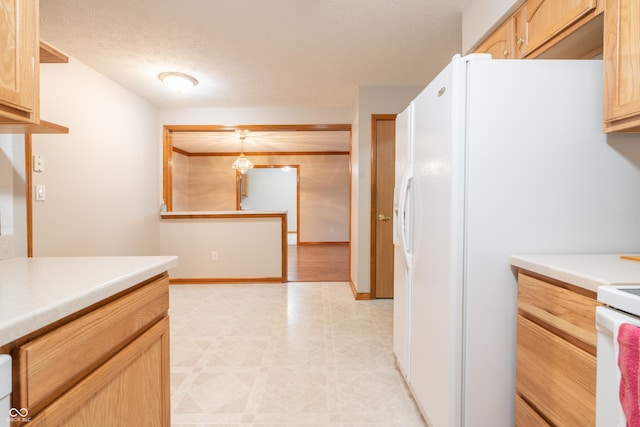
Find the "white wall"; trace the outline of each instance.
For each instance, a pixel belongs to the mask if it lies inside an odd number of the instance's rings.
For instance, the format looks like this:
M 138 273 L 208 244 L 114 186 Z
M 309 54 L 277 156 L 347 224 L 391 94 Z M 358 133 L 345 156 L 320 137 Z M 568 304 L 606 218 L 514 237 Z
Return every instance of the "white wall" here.
M 371 175 L 371 115 L 376 114 L 397 114 L 403 111 L 407 106 L 424 87 L 420 86 L 369 86 L 359 88 L 356 113 L 353 126 L 352 153 L 352 221 L 351 240 L 352 244 L 351 259 L 351 277 L 357 293 L 368 293 L 370 289 L 370 247 L 371 241 L 370 237 Z
M 508 16 L 518 8 L 525 0 L 469 0 L 463 9 L 462 20 L 462 52 L 467 53 L 474 48 Z
M 41 66 L 41 118 L 70 127 L 69 135 L 33 135 L 33 154 L 43 155 L 45 162 L 45 172 L 32 174 L 34 183 L 46 185 L 46 201 L 33 203 L 33 247 L 35 256 L 134 255 L 154 255 L 158 253 L 158 213 L 161 195 L 160 178 L 161 135 L 158 126 L 157 109 L 138 96 L 71 57 L 68 64 L 45 64 Z

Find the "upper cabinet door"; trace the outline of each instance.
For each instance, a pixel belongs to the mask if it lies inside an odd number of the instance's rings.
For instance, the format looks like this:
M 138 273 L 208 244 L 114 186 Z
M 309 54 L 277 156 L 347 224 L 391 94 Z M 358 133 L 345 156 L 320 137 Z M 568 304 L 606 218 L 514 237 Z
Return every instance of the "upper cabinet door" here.
M 0 116 L 18 121 L 37 122 L 38 118 L 37 109 L 38 99 L 39 56 L 38 13 L 38 0 L 0 0 Z
M 604 132 L 611 132 L 625 131 L 630 132 L 640 132 L 640 1 L 618 0 L 607 0 L 605 18 L 604 61 Z
M 524 17 L 524 24 L 526 27 L 526 40 L 523 41 L 521 52 L 523 56 L 527 56 L 544 44 L 549 40 L 566 29 L 586 15 L 596 10 L 597 6 L 597 0 L 530 0 L 525 3 L 523 11 Z
M 475 51 L 477 53 L 490 53 L 494 59 L 506 59 L 515 58 L 515 18 L 508 18 L 505 22 L 488 37 Z

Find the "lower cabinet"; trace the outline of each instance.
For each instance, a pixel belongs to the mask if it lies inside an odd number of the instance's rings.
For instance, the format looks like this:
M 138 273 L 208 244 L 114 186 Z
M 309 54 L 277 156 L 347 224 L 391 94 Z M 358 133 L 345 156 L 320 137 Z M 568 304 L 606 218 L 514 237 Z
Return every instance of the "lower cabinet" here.
M 597 304 L 595 293 L 564 283 L 520 271 L 518 278 L 517 354 L 516 363 L 516 424 L 520 426 L 556 425 L 595 426 L 596 364 L 596 349 L 595 308 Z
M 29 426 L 85 427 L 89 425 L 98 427 L 121 426 L 169 426 L 169 409 L 167 358 L 169 347 L 169 319 L 165 318 L 159 322 L 47 407 L 30 421 Z
M 114 299 L 97 305 L 67 321 L 63 321 L 42 333 L 37 333 L 17 341 L 11 351 L 14 361 L 12 407 L 28 410 L 29 426 L 36 427 L 53 426 L 86 427 L 137 426 L 170 427 L 168 277 L 166 273 L 147 281 Z

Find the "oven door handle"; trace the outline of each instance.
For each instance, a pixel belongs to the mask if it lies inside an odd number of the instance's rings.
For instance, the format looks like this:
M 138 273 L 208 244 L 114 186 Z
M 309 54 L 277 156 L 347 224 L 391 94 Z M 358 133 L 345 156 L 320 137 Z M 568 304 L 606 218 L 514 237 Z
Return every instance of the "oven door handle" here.
M 640 318 L 634 317 L 630 315 L 610 308 L 605 306 L 596 307 L 596 327 L 598 331 L 613 336 L 614 330 L 622 323 L 628 323 L 640 327 Z

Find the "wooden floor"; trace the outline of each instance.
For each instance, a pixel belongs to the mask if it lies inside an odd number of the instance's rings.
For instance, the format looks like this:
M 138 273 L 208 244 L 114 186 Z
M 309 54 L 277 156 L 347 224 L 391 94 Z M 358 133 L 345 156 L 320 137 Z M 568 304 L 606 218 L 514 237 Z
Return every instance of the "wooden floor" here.
M 324 282 L 349 281 L 349 245 L 317 245 L 289 245 L 288 250 L 288 280 L 291 282 Z

